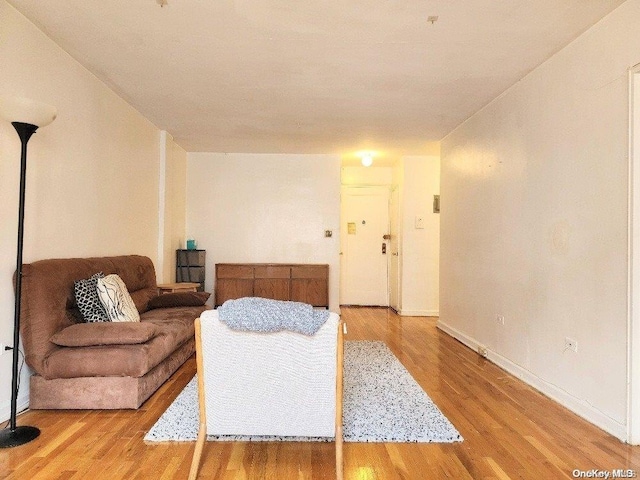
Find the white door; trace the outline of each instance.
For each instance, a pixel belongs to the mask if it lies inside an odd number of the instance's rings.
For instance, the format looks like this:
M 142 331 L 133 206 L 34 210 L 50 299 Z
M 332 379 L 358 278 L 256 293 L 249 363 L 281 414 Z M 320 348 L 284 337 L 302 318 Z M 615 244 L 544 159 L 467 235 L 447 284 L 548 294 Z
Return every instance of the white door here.
M 397 312 L 401 312 L 400 273 L 400 228 L 399 187 L 395 186 L 391 192 L 389 208 L 390 222 L 390 236 L 388 249 L 389 259 L 389 306 Z
M 389 242 L 383 237 L 389 233 L 389 189 L 385 187 L 343 187 L 341 198 L 341 245 L 342 249 L 341 266 L 341 304 L 352 305 L 388 306 L 388 264 Z

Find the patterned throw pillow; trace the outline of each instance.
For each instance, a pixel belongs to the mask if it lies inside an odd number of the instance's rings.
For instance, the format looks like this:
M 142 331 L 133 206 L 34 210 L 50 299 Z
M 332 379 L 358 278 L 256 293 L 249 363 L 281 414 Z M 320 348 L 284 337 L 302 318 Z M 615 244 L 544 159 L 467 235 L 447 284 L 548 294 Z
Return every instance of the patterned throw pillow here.
M 97 288 L 98 296 L 107 313 L 109 320 L 113 322 L 139 322 L 140 318 L 139 313 L 122 279 L 116 274 L 112 274 L 97 280 Z
M 97 280 L 104 277 L 103 272 L 99 272 L 86 279 L 80 280 L 74 282 L 74 290 L 76 302 L 85 322 L 105 322 L 109 321 L 107 313 L 98 296 L 97 289 Z

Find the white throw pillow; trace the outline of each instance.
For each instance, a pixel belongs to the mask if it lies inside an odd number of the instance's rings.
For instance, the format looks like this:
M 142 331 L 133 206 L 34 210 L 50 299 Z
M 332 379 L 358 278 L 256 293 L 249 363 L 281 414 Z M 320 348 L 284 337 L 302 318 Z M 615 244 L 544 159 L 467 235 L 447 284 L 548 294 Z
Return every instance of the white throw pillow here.
M 98 296 L 107 313 L 109 320 L 113 322 L 139 322 L 140 318 L 139 313 L 122 279 L 116 274 L 110 274 L 103 278 L 99 278 L 97 282 L 97 290 Z

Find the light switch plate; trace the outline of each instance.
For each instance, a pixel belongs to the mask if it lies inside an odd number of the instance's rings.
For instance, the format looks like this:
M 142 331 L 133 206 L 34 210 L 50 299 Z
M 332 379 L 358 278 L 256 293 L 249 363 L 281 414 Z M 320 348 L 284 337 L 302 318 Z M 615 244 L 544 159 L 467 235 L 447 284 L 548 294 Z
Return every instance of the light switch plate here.
M 415 217 L 415 228 L 418 229 L 423 229 L 425 228 L 424 223 L 424 217 L 419 215 Z

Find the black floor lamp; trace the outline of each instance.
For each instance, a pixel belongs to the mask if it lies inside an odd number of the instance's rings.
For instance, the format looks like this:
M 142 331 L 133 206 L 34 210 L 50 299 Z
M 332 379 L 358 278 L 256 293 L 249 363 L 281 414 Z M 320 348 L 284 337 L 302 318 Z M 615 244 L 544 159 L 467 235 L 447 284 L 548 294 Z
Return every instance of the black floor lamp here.
M 16 426 L 18 383 L 19 338 L 20 326 L 20 309 L 21 293 L 25 195 L 27 148 L 28 141 L 38 128 L 49 124 L 56 118 L 57 112 L 55 107 L 28 99 L 0 96 L 0 117 L 12 123 L 20 138 L 21 144 L 20 192 L 19 203 L 17 249 L 15 288 L 14 330 L 13 343 L 11 399 L 10 427 L 0 430 L 0 448 L 15 447 L 30 442 L 39 436 L 40 432 L 39 428 L 28 426 Z

